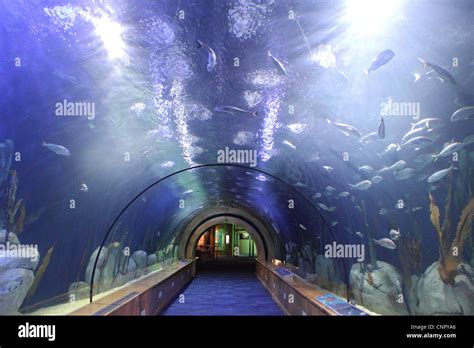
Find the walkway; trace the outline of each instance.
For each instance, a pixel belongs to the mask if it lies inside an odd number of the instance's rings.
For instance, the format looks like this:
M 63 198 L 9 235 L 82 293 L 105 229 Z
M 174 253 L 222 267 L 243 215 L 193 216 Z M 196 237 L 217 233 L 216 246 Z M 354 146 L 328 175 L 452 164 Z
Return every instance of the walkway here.
M 238 270 L 207 270 L 199 272 L 193 281 L 184 291 L 184 303 L 180 303 L 180 299 L 175 300 L 161 315 L 240 315 L 246 316 L 253 315 L 272 316 L 284 314 L 282 312 L 272 299 L 270 295 L 258 279 L 254 271 Z

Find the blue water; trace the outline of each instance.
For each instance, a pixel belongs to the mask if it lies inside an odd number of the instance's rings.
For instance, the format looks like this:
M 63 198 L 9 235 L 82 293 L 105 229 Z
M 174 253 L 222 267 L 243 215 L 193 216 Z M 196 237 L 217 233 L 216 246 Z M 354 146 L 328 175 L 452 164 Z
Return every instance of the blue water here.
M 458 272 L 473 286 L 474 249 L 472 227 L 467 228 L 463 238 L 456 238 L 456 230 L 463 210 L 473 198 L 473 117 L 451 122 L 454 111 L 474 105 L 473 1 L 424 0 L 410 1 L 344 0 L 334 1 L 246 0 L 86 1 L 42 0 L 20 1 L 0 0 L 0 206 L 0 228 L 15 233 L 21 243 L 38 246 L 42 268 L 31 262 L 15 311 L 27 312 L 68 301 L 70 284 L 90 281 L 94 252 L 101 245 L 114 252 L 105 261 L 97 282 L 118 284 L 120 276 L 141 263 L 139 252 L 131 263 L 122 251 L 145 251 L 153 265 L 169 265 L 180 257 L 179 243 L 186 225 L 200 213 L 230 206 L 252 214 L 269 232 L 278 258 L 299 268 L 300 274 L 377 311 L 380 303 L 392 303 L 383 314 L 399 313 L 395 300 L 403 295 L 401 314 L 435 314 L 438 309 L 429 306 Z M 416 133 L 430 139 L 416 146 L 404 145 L 398 151 L 384 152 L 388 147 L 403 144 L 412 124 L 429 117 L 438 119 Z M 326 259 L 326 248 L 333 243 L 363 247 L 361 270 L 354 255 Z M 460 256 L 452 263 L 460 267 L 443 280 L 430 267 L 444 261 L 455 240 Z M 473 293 L 467 291 L 451 296 L 465 300 L 442 309 L 443 313 L 474 313 Z M 257 156 L 237 166 L 229 158 L 219 161 L 219 152 L 229 148 Z M 377 292 L 378 281 L 390 287 L 377 294 L 375 304 L 357 297 L 352 290 L 363 285 Z M 444 238 L 439 236 L 431 219 L 429 193 L 440 210 Z M 427 182 L 431 175 L 452 165 L 458 169 L 434 183 Z M 455 153 L 432 159 L 454 141 L 465 144 Z M 373 65 L 373 59 L 388 48 L 395 54 L 391 60 Z M 389 249 L 372 241 L 391 238 L 391 231 L 400 232 L 401 238 L 392 237 Z M 401 170 L 384 170 L 401 160 L 409 176 L 400 178 Z M 368 179 L 372 183 L 369 189 L 358 190 L 351 186 Z M 223 113 L 221 106 L 236 106 L 244 112 Z M 56 153 L 54 144 L 68 148 L 70 157 Z M 377 135 L 382 115 L 385 123 L 385 138 Z M 353 126 L 351 133 L 337 127 L 334 122 Z M 441 68 L 453 78 L 444 78 L 433 67 Z M 64 104 L 73 106 L 72 115 L 59 107 Z M 452 221 L 443 228 L 446 209 Z M 10 289 L 15 277 L 4 281 Z M 419 302 L 418 293 L 429 299 Z M 435 276 L 433 283 L 423 276 Z M 199 39 L 206 47 L 197 48 Z M 379 67 L 366 75 L 371 66 Z

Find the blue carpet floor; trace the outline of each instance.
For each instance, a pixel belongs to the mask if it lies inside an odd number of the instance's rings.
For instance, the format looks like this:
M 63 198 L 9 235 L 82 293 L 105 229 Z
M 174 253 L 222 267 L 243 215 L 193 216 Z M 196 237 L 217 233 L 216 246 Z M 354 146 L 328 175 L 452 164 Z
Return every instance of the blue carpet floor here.
M 231 271 L 214 270 L 199 272 L 195 278 L 191 283 L 184 291 L 184 303 L 181 304 L 178 297 L 161 315 L 241 315 L 247 316 L 254 315 L 269 315 L 274 316 L 283 314 L 256 276 L 255 272 L 241 271 Z

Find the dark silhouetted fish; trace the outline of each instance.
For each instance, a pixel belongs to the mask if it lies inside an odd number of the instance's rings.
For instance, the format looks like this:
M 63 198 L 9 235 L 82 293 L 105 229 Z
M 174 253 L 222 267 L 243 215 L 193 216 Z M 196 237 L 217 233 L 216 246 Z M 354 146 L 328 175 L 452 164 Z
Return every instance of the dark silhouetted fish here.
M 393 58 L 395 54 L 392 50 L 388 49 L 379 53 L 375 59 L 373 60 L 371 65 L 366 71 L 367 75 L 371 72 L 376 70 L 385 65 Z
M 380 139 L 384 139 L 385 137 L 385 125 L 383 117 L 381 117 L 380 122 L 378 129 L 378 135 Z

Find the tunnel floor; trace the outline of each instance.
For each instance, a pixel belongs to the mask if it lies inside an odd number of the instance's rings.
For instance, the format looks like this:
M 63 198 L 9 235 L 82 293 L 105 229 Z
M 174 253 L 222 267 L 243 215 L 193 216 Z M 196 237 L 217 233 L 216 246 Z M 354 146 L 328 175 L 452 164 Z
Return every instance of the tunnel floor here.
M 169 316 L 176 315 L 197 315 L 201 316 L 206 315 L 211 316 L 218 315 L 228 316 L 232 315 L 255 316 L 273 316 L 284 315 L 270 295 L 258 279 L 254 270 L 244 269 L 207 269 L 199 272 L 183 293 L 184 295 L 184 303 L 180 303 L 180 298 L 178 298 L 165 310 L 160 314 Z

